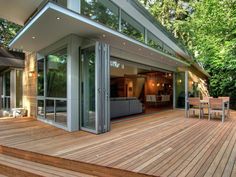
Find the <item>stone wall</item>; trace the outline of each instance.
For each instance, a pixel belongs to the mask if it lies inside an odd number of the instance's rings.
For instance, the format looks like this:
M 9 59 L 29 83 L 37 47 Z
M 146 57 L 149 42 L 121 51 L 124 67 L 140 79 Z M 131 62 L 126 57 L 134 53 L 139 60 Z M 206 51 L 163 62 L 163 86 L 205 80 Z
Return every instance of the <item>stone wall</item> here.
M 26 55 L 25 62 L 25 66 L 23 78 L 23 104 L 25 108 L 26 108 L 28 112 L 28 116 L 35 117 L 36 117 L 37 102 L 36 95 L 37 78 L 36 69 L 36 53 L 29 53 L 27 54 Z

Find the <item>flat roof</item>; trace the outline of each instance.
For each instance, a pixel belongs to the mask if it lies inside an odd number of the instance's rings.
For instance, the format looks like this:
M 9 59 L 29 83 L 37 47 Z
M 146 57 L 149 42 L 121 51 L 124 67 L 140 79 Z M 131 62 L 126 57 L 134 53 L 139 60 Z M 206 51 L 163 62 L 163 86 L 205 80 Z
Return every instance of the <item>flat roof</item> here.
M 95 40 L 103 41 L 110 44 L 114 48 L 124 51 L 128 53 L 132 52 L 143 57 L 144 59 L 147 58 L 151 59 L 161 66 L 165 65 L 170 67 L 189 66 L 189 64 L 177 58 L 168 55 L 164 53 L 150 47 L 143 43 L 129 37 L 121 33 L 92 20 L 75 12 L 50 2 L 49 2 L 32 18 L 18 34 L 9 45 L 14 48 L 19 48 L 23 50 L 30 51 L 38 51 L 52 44 L 66 36 L 71 34 L 75 34 L 81 37 L 89 38 Z M 60 20 L 57 20 L 57 17 L 60 17 Z

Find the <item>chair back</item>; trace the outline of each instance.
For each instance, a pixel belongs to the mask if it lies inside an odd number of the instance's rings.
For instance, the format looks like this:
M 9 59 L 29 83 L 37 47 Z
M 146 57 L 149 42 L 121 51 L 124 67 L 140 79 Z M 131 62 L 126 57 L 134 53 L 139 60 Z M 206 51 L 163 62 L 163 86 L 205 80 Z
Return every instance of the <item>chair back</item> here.
M 208 101 L 209 101 L 210 98 L 214 98 L 213 97 L 205 96 L 204 95 L 203 100 Z
M 209 101 L 209 105 L 211 109 L 213 109 L 222 110 L 223 106 L 223 99 L 221 98 L 210 98 Z
M 161 101 L 164 102 L 169 102 L 170 100 L 170 95 L 161 95 Z
M 151 97 L 152 102 L 157 102 L 156 95 L 150 95 Z
M 151 102 L 151 96 L 150 95 L 146 95 L 146 102 Z
M 222 101 L 228 101 L 229 102 L 230 101 L 230 97 L 217 97 L 224 100 Z
M 200 104 L 200 98 L 198 97 L 192 97 L 188 98 L 189 105 L 192 106 L 199 106 Z
M 154 95 L 146 95 L 146 102 L 156 102 L 156 96 Z

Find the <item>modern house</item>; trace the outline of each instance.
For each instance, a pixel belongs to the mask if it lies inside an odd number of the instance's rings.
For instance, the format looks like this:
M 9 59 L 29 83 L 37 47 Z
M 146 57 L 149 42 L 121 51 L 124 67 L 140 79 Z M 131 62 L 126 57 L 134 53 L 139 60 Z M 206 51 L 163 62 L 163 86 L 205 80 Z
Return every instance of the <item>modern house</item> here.
M 4 110 L 8 110 L 12 108 L 21 107 L 23 107 L 23 78 L 24 62 L 25 54 L 21 52 L 8 50 L 1 47 L 0 48 L 0 93 L 1 97 L 0 102 L 0 106 L 1 110 L 0 115 L 5 113 L 1 112 Z
M 209 76 L 193 59 L 184 47 L 154 19 L 144 7 L 136 0 L 55 0 L 51 1 L 35 0 L 24 0 L 12 1 L 2 0 L 0 6 L 0 17 L 4 18 L 24 26 L 10 44 L 11 48 L 21 49 L 26 52 L 25 64 L 23 72 L 23 88 L 22 105 L 12 105 L 11 108 L 19 106 L 27 108 L 29 116 L 35 116 L 39 120 L 69 131 L 83 130 L 98 134 L 109 131 L 111 119 L 119 117 L 126 117 L 130 115 L 160 110 L 166 108 L 185 108 L 186 100 L 189 95 L 208 94 L 204 84 Z M 3 78 L 7 78 L 7 74 L 2 74 Z M 2 98 L 6 96 L 13 96 L 3 94 Z

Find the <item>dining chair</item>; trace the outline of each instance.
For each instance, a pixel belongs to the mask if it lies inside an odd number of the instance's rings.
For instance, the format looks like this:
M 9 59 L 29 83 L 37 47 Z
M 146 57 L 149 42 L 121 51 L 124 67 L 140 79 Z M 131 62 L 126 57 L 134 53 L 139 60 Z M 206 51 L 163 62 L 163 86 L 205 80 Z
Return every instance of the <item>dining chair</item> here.
M 154 95 L 146 95 L 146 103 L 147 103 L 151 105 L 155 104 L 153 105 L 155 105 L 157 101 L 156 98 L 156 96 Z
M 195 111 L 198 111 L 199 113 L 199 120 L 203 114 L 203 109 L 201 105 L 200 98 L 198 97 L 193 97 L 188 98 L 188 107 L 187 111 L 188 109 L 187 113 L 188 119 L 191 111 L 193 112 L 193 116 L 195 116 Z
M 221 114 L 222 122 L 224 122 L 225 116 L 225 109 L 224 102 L 222 98 L 210 98 L 209 101 L 209 110 L 208 108 L 209 115 L 208 119 L 210 120 L 211 119 L 211 115 L 214 114 L 216 115 L 217 113 Z
M 225 97 L 219 97 L 217 98 L 222 98 L 223 99 L 225 108 L 227 108 L 227 118 L 231 117 L 230 116 L 230 97 L 229 97 L 223 96 Z

